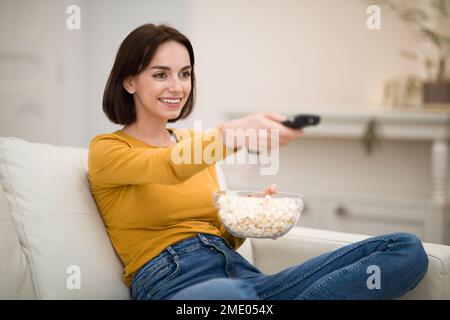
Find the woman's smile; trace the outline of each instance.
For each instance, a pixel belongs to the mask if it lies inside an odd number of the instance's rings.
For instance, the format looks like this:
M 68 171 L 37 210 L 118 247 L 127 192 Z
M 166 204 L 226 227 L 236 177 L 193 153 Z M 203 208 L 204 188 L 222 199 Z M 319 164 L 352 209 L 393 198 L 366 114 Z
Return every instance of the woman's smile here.
M 166 106 L 170 108 L 178 108 L 181 104 L 182 98 L 158 98 L 158 100 L 164 104 Z

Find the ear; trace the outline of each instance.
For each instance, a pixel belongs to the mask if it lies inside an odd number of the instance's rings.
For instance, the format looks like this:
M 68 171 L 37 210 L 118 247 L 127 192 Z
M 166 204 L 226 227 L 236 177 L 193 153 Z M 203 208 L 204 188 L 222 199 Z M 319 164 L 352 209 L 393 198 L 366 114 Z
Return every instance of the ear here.
M 133 94 L 136 92 L 135 85 L 136 87 L 134 76 L 128 76 L 124 79 L 123 84 L 123 86 L 126 91 L 131 94 Z

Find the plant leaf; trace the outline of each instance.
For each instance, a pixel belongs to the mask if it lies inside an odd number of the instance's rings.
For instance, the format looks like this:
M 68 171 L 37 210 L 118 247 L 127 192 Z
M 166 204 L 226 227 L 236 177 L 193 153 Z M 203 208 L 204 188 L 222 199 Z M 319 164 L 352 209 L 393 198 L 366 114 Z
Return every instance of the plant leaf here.
M 424 21 L 425 22 L 428 21 L 429 17 L 425 11 L 417 8 L 407 8 L 409 9 L 405 9 L 399 13 L 399 17 L 404 21 L 408 23 L 413 24 L 422 25 Z
M 428 39 L 433 43 L 439 48 L 441 48 L 442 47 L 441 36 L 436 32 L 428 28 L 425 27 L 421 29 L 422 36 Z
M 371 118 L 367 123 L 363 134 L 362 140 L 366 153 L 370 155 L 374 150 L 375 146 L 380 144 L 380 142 L 378 138 L 378 125 L 375 119 Z
M 416 53 L 406 50 L 402 49 L 400 53 L 401 56 L 407 59 L 413 60 L 417 61 L 418 59 L 418 55 Z
M 447 6 L 445 0 L 431 0 L 430 3 L 431 7 L 444 17 L 448 17 L 448 11 Z
M 445 81 L 446 65 L 446 61 L 445 57 L 441 57 L 439 60 L 439 65 L 438 70 L 437 81 L 439 82 L 443 82 Z

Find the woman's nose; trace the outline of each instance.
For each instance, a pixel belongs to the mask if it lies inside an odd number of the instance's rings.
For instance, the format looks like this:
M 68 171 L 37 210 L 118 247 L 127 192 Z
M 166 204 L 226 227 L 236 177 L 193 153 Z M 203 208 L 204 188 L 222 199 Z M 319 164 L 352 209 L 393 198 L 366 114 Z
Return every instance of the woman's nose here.
M 182 88 L 180 80 L 176 78 L 173 78 L 170 83 L 169 88 L 170 91 L 175 92 L 181 92 L 182 90 Z

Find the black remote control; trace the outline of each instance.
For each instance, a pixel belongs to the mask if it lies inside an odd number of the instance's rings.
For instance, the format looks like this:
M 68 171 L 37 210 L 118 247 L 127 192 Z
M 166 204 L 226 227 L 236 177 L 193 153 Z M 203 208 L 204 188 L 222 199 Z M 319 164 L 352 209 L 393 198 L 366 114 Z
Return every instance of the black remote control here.
M 287 121 L 282 122 L 282 124 L 288 127 L 295 129 L 301 129 L 307 126 L 318 125 L 320 122 L 320 116 L 318 115 L 306 114 L 298 114 L 300 115 L 290 116 Z

